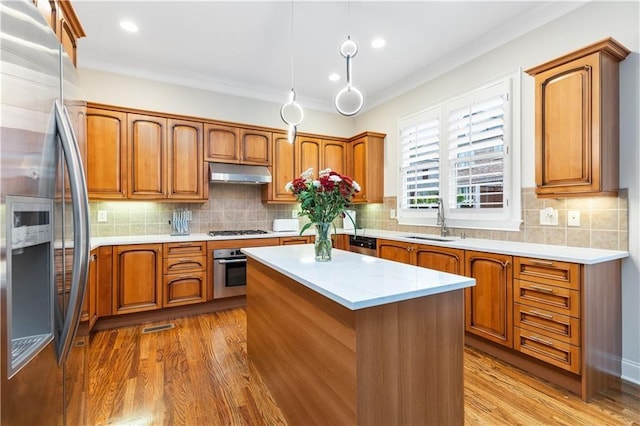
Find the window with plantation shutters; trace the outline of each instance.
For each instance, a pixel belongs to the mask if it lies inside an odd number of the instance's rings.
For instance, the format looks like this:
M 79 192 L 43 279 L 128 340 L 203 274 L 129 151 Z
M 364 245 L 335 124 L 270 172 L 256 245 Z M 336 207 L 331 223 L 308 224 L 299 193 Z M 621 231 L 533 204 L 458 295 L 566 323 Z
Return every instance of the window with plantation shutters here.
M 505 115 L 506 93 L 489 94 L 468 100 L 468 105 L 449 111 L 447 119 L 447 134 L 449 185 L 448 207 L 452 209 L 469 208 L 503 208 L 505 203 L 504 183 L 505 171 Z
M 519 131 L 514 130 L 519 126 L 520 118 L 514 119 L 513 85 L 517 86 L 519 102 L 519 76 L 517 82 L 514 75 L 472 91 L 410 116 L 399 120 L 399 162 L 398 223 L 412 225 L 435 225 L 438 199 L 442 199 L 448 227 L 460 227 L 517 230 L 521 222 L 520 201 L 520 171 L 512 169 L 520 164 L 513 157 L 515 152 L 519 156 Z
M 432 116 L 428 114 L 421 114 L 402 128 L 400 133 L 401 145 L 401 176 L 403 192 L 401 197 L 402 209 L 422 209 L 436 206 L 440 191 L 440 132 L 441 122 L 439 116 Z

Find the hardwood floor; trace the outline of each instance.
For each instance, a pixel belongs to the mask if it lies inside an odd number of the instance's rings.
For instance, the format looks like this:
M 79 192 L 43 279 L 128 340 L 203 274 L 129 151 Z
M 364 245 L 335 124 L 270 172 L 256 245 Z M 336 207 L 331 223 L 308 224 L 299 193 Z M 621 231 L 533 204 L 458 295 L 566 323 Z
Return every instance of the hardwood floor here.
M 246 316 L 243 307 L 231 310 L 155 323 L 96 332 L 93 336 L 89 353 L 90 372 L 89 387 L 89 418 L 92 425 L 285 425 L 286 421 L 257 373 L 246 360 Z M 623 382 L 602 394 L 589 403 L 585 403 L 576 396 L 467 347 L 465 351 L 465 425 L 640 425 L 640 386 Z M 175 326 L 170 329 L 143 334 L 143 328 L 171 322 Z

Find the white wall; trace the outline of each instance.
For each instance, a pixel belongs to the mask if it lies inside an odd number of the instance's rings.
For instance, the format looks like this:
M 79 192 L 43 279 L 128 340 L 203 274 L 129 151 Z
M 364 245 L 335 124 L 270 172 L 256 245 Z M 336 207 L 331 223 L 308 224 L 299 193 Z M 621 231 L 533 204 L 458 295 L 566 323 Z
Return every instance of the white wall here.
M 629 190 L 629 250 L 632 256 L 623 262 L 623 377 L 640 383 L 640 174 L 638 166 L 640 162 L 639 131 L 640 102 L 638 53 L 640 49 L 640 2 L 592 2 L 552 22 L 488 53 L 409 92 L 356 117 L 356 131 L 371 130 L 386 133 L 385 158 L 385 196 L 397 196 L 398 161 L 397 156 L 397 119 L 509 73 L 519 68 L 527 69 L 607 37 L 612 36 L 633 52 L 620 65 L 620 79 L 621 109 L 620 124 L 621 162 L 620 185 Z M 522 83 L 522 125 L 521 132 L 522 150 L 521 181 L 523 187 L 535 187 L 534 162 L 534 79 L 523 72 Z
M 378 107 L 350 119 L 333 114 L 308 110 L 300 131 L 348 137 L 365 130 L 378 131 L 388 134 L 385 149 L 385 196 L 395 196 L 397 192 L 397 122 L 398 118 L 495 79 L 519 68 L 526 69 L 607 37 L 612 36 L 633 52 L 620 66 L 621 105 L 620 129 L 621 151 L 620 185 L 629 190 L 629 249 L 631 257 L 623 262 L 623 377 L 640 383 L 640 170 L 637 166 L 640 162 L 640 130 L 638 122 L 640 116 L 639 63 L 640 40 L 639 29 L 640 3 L 635 2 L 592 2 L 558 19 Z M 238 122 L 283 128 L 279 115 L 280 105 L 96 71 L 80 70 L 81 85 L 87 100 L 96 102 Z M 523 73 L 522 82 L 522 151 L 521 178 L 523 187 L 534 187 L 534 93 L 533 78 Z
M 218 93 L 176 85 L 88 69 L 80 69 L 79 73 L 81 90 L 85 99 L 94 102 L 160 112 L 170 113 L 278 128 L 286 129 L 279 115 L 281 105 L 268 102 Z M 335 136 L 349 137 L 354 135 L 354 121 L 334 114 L 306 109 L 304 122 L 299 126 L 298 131 Z M 283 103 L 289 94 L 283 92 Z

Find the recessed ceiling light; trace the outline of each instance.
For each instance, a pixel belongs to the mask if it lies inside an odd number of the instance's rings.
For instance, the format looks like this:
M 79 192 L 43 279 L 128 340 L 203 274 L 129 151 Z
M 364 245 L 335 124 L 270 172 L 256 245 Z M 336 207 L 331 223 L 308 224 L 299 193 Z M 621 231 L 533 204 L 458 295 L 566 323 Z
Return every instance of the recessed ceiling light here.
M 329 80 L 333 82 L 340 80 L 340 75 L 336 73 L 333 73 L 328 76 Z
M 377 38 L 376 38 L 371 42 L 371 46 L 374 48 L 381 48 L 385 46 L 386 42 L 383 38 L 379 37 Z
M 137 25 L 131 21 L 121 21 L 120 23 L 120 27 L 126 31 L 134 33 L 139 31 L 139 29 Z

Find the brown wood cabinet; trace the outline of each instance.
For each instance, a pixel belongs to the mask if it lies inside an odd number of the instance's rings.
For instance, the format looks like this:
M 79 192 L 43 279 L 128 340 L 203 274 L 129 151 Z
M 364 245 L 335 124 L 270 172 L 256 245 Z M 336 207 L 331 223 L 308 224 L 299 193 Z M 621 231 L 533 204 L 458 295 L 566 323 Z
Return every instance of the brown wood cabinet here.
M 208 198 L 208 187 L 204 160 L 203 145 L 203 123 L 184 120 L 168 119 L 168 199 L 183 199 L 188 200 Z
M 297 177 L 295 145 L 289 142 L 287 134 L 281 133 L 273 133 L 272 138 L 272 158 L 273 158 L 271 170 L 272 178 L 272 182 L 262 186 L 262 200 L 268 202 L 295 202 L 296 198 L 291 191 L 285 191 L 285 185 Z
M 511 256 L 499 254 L 471 251 L 465 251 L 465 275 L 476 279 L 476 286 L 465 289 L 465 327 L 466 331 L 507 347 L 513 347 L 513 261 Z
M 240 129 L 240 158 L 239 162 L 242 164 L 248 164 L 270 166 L 271 164 L 271 151 L 272 133 L 268 131 L 249 129 Z
M 122 245 L 113 247 L 113 261 L 112 266 L 113 280 L 112 315 L 153 310 L 162 308 L 162 285 L 163 281 L 162 244 L 135 244 L 133 245 Z
M 143 114 L 134 110 L 119 110 L 110 106 L 92 105 L 87 110 L 87 124 L 86 163 L 87 186 L 90 199 L 129 199 L 195 201 L 205 201 L 208 197 L 208 177 L 205 170 L 203 140 L 203 123 L 149 114 Z
M 347 174 L 347 165 L 346 142 L 340 140 L 324 139 L 308 136 L 302 136 L 297 139 L 298 162 L 296 175 L 298 175 L 305 171 L 309 168 L 313 168 L 314 174 L 317 178 L 319 171 L 329 168 L 341 174 Z
M 270 166 L 271 164 L 271 147 L 272 133 L 268 131 L 237 127 L 229 125 L 210 123 L 205 123 L 205 143 L 206 151 L 205 155 L 206 161 L 216 162 L 248 164 Z
M 598 195 L 617 195 L 619 180 L 619 76 L 618 65 L 630 51 L 612 39 L 608 38 L 562 57 L 525 71 L 535 77 L 536 93 L 536 190 L 537 196 L 546 197 Z
M 313 243 L 314 241 L 314 237 L 312 236 L 295 236 L 293 237 L 280 237 L 280 245 L 285 245 L 306 244 Z
M 296 198 L 291 192 L 285 191 L 284 186 L 309 168 L 313 168 L 315 177 L 319 171 L 328 168 L 342 174 L 347 174 L 347 141 L 335 139 L 327 139 L 306 135 L 298 136 L 294 144 L 289 143 L 287 135 L 283 133 L 273 133 L 273 150 L 272 175 L 273 183 L 265 186 L 263 190 L 262 200 L 268 202 L 295 202 Z
M 40 12 L 45 18 L 60 42 L 65 52 L 69 57 L 74 65 L 77 65 L 77 40 L 86 36 L 73 7 L 70 1 L 66 0 L 32 0 Z
M 424 245 L 416 245 L 414 252 L 415 265 L 427 268 L 459 275 L 464 275 L 464 250 Z
M 205 137 L 205 161 L 234 163 L 239 161 L 240 141 L 239 128 L 225 125 L 209 123 L 205 123 L 204 127 Z
M 464 274 L 464 251 L 459 249 L 402 242 L 390 240 L 377 239 L 377 251 L 378 257 L 399 262 L 423 267 L 444 272 L 462 275 Z
M 382 203 L 384 194 L 384 134 L 366 132 L 353 138 L 348 145 L 347 157 L 348 161 L 347 174 L 359 184 L 361 188 L 361 192 L 354 194 L 353 203 Z
M 412 255 L 412 249 L 414 245 L 409 243 L 391 240 L 377 239 L 377 257 L 407 264 L 415 264 L 414 258 Z
M 87 107 L 87 128 L 86 157 L 86 178 L 88 194 L 90 199 L 127 199 L 127 126 L 126 113 L 119 111 Z
M 85 293 L 85 297 L 81 317 L 81 322 L 86 323 L 88 330 L 91 330 L 98 318 L 97 313 L 97 300 L 98 268 L 98 250 L 92 250 L 90 255 L 87 287 Z
M 167 119 L 155 116 L 127 113 L 128 127 L 128 149 L 129 167 L 128 190 L 129 198 L 136 199 L 159 199 L 167 197 L 167 177 L 168 173 L 167 156 Z
M 206 293 L 207 285 L 206 281 L 207 270 L 206 242 L 182 242 L 180 243 L 164 243 L 163 248 L 164 257 L 163 262 L 163 287 L 164 291 L 163 298 L 163 307 L 178 306 L 204 302 L 208 299 Z
M 538 359 L 574 373 L 580 373 L 580 272 L 579 265 L 565 262 L 516 257 L 515 262 L 514 285 L 514 326 L 515 340 L 514 349 Z
M 96 285 L 97 289 L 96 294 L 96 309 L 98 318 L 112 315 L 113 285 L 113 246 L 102 246 L 97 249 L 98 259 L 95 265 L 97 281 Z

